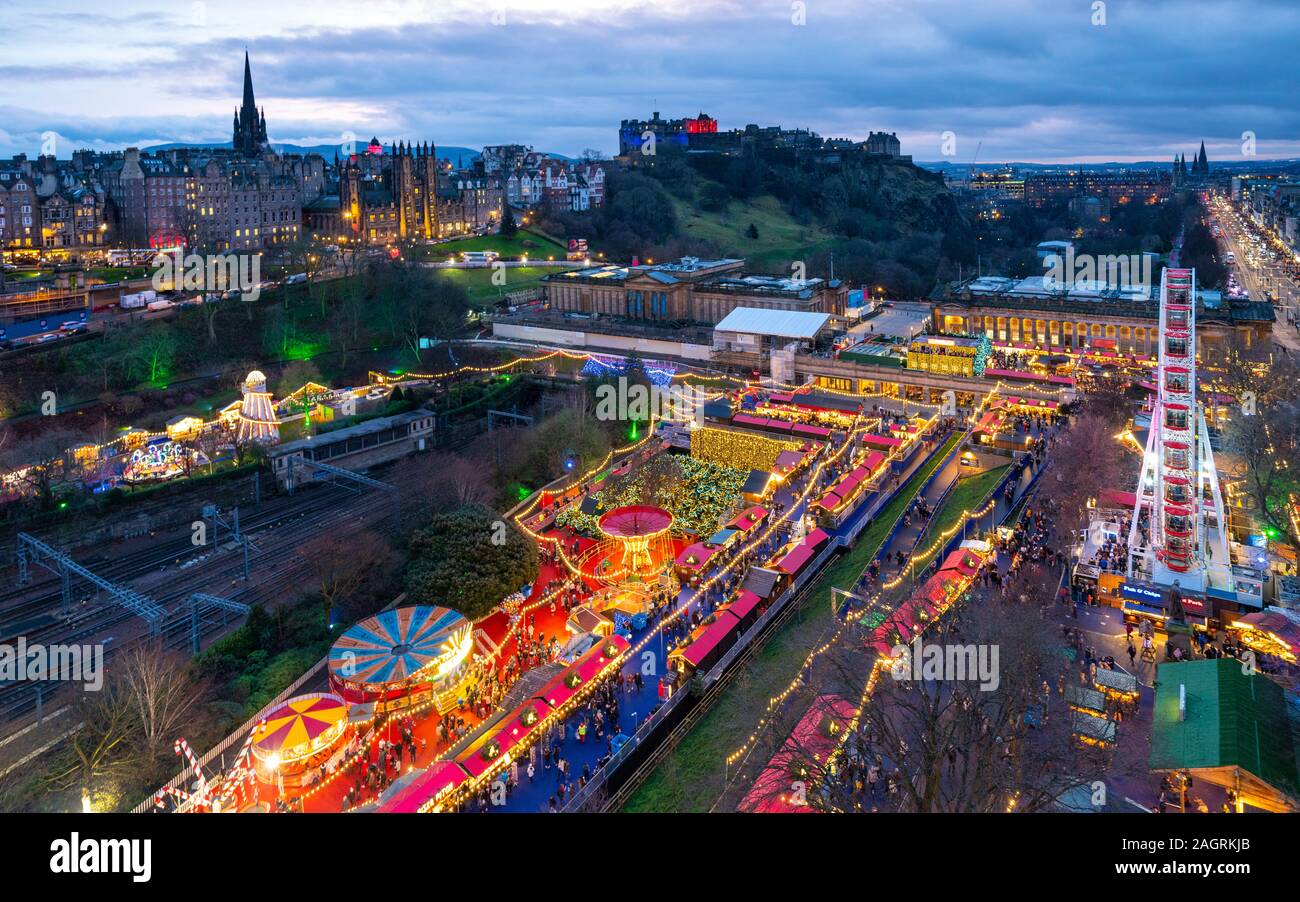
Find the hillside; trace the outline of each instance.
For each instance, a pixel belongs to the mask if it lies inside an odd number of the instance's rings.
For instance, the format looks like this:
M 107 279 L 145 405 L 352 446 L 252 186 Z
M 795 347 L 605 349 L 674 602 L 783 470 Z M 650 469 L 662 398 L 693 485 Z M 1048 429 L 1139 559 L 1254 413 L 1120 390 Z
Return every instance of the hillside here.
M 804 263 L 810 276 L 836 275 L 854 285 L 880 285 L 897 298 L 920 298 L 929 292 L 937 280 L 955 277 L 958 264 L 974 263 L 976 242 L 941 177 L 900 160 L 855 157 L 844 161 L 788 155 L 699 156 L 664 153 L 627 171 L 613 171 L 608 180 L 606 206 L 595 212 L 563 216 L 546 225 L 549 233 L 586 237 L 609 259 L 664 259 L 684 255 L 744 257 L 752 270 L 787 274 L 795 261 Z

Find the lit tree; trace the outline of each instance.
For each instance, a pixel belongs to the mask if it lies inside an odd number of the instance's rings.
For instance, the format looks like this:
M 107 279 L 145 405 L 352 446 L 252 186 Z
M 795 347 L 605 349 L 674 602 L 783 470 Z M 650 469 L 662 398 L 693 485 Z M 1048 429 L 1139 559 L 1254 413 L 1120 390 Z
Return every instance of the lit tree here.
M 138 753 L 132 741 L 133 733 L 139 726 L 133 702 L 118 680 L 110 680 L 98 692 L 82 692 L 78 694 L 72 717 L 82 725 L 68 738 L 68 752 L 61 766 L 45 778 L 46 787 L 56 791 L 79 790 L 84 809 L 92 807 L 97 797 L 108 797 L 115 802 L 115 786 L 136 771 L 139 761 Z
M 35 434 L 28 438 L 9 441 L 6 449 L 0 452 L 0 467 L 13 472 L 16 481 L 27 488 L 46 509 L 53 505 L 55 489 L 75 479 L 81 470 L 70 450 L 86 443 L 86 438 L 82 433 L 62 427 L 54 427 Z

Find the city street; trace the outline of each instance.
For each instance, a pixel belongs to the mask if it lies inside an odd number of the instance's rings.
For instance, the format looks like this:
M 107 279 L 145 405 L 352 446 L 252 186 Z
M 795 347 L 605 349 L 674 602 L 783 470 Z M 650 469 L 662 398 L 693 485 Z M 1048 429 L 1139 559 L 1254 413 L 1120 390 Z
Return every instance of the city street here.
M 1270 246 L 1266 243 L 1260 248 L 1257 243 L 1268 240 L 1254 224 L 1237 212 L 1231 203 L 1221 198 L 1216 198 L 1212 205 L 1218 216 L 1217 223 L 1221 228 L 1221 240 L 1224 251 L 1234 254 L 1235 264 L 1231 268 L 1252 300 L 1266 301 L 1268 292 L 1272 293 L 1277 320 L 1274 325 L 1274 339 L 1291 352 L 1300 351 L 1300 280 L 1294 274 L 1295 266 L 1285 262 L 1285 255 L 1276 261 Z

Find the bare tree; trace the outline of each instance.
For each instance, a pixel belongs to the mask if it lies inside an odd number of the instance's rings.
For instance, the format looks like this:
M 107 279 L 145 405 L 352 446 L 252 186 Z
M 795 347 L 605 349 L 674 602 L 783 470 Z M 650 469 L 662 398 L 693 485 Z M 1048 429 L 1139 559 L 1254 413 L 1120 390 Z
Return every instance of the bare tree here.
M 1225 431 L 1224 449 L 1231 472 L 1241 477 L 1238 486 L 1247 497 L 1255 515 L 1272 540 L 1285 542 L 1300 553 L 1300 530 L 1291 514 L 1296 497 L 1300 495 L 1300 473 L 1294 464 L 1300 457 L 1300 404 L 1296 399 L 1295 385 L 1300 381 L 1300 368 L 1287 357 L 1267 358 L 1259 349 L 1249 349 L 1237 341 L 1230 343 L 1220 360 L 1214 383 L 1238 400 Z
M 309 542 L 303 549 L 304 556 L 311 564 L 327 620 L 332 609 L 344 606 L 368 580 L 386 570 L 393 558 L 392 549 L 384 538 L 369 529 L 350 535 L 344 542 L 337 536 L 324 534 Z
M 135 645 L 122 652 L 116 660 L 121 690 L 134 712 L 141 747 L 151 757 L 159 756 L 177 738 L 182 724 L 192 715 L 192 709 L 204 695 L 205 687 L 197 678 L 185 657 L 167 652 L 157 642 Z
M 1117 426 L 1104 416 L 1086 411 L 1074 420 L 1065 432 L 1058 436 L 1041 479 L 1042 498 L 1058 505 L 1065 525 L 1077 523 L 1090 499 L 1098 498 L 1103 490 L 1120 488 L 1132 481 L 1132 468 L 1116 436 Z
M 414 528 L 436 511 L 455 508 L 468 504 L 490 505 L 496 496 L 492 479 L 491 452 L 480 443 L 475 443 L 480 453 L 476 454 L 472 449 L 464 455 L 436 451 L 410 458 L 401 465 L 396 476 L 402 487 L 401 498 L 404 522 Z

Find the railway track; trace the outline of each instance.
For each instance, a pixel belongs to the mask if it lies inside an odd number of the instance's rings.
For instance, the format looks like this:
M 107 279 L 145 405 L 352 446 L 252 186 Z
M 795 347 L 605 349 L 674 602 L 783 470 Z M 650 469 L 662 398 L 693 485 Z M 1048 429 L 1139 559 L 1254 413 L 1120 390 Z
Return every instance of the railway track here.
M 299 553 L 302 546 L 320 534 L 374 526 L 391 508 L 391 498 L 376 494 L 358 496 L 348 488 L 327 484 L 302 493 L 301 500 L 280 509 L 260 512 L 241 523 L 241 529 L 258 551 L 251 552 L 249 584 L 243 584 L 243 558 L 238 547 L 215 548 L 194 556 L 194 547 L 186 537 L 168 541 L 163 547 L 135 552 L 96 567 L 96 572 L 118 583 L 137 582 L 169 569 L 171 581 L 164 590 L 140 587 L 168 612 L 160 628 L 160 641 L 168 650 L 186 650 L 191 642 L 191 620 L 186 602 L 193 592 L 205 591 L 248 604 L 272 604 L 300 584 L 310 565 Z M 104 644 L 106 665 L 121 651 L 149 638 L 143 620 L 114 605 L 99 604 L 26 634 L 29 643 Z M 53 681 L 0 684 L 0 723 L 9 722 L 33 712 L 39 702 L 45 704 L 70 684 Z M 61 608 L 57 578 L 44 581 L 56 591 L 2 610 L 11 623 L 15 609 Z M 228 622 L 201 622 L 200 645 L 206 644 L 230 628 Z

